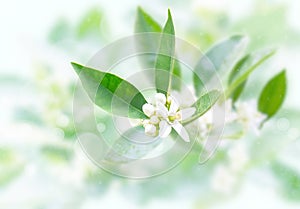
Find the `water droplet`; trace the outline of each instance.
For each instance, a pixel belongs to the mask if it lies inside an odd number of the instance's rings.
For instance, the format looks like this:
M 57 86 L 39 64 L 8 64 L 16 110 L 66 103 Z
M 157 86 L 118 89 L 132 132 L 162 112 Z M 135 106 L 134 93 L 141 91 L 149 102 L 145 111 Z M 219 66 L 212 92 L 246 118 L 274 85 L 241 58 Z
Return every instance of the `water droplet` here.
M 290 121 L 286 118 L 281 118 L 277 120 L 277 124 L 275 125 L 277 125 L 277 129 L 280 131 L 287 131 L 290 127 Z
M 104 132 L 106 128 L 105 124 L 101 123 L 100 122 L 97 126 L 97 130 L 101 133 L 103 133 Z

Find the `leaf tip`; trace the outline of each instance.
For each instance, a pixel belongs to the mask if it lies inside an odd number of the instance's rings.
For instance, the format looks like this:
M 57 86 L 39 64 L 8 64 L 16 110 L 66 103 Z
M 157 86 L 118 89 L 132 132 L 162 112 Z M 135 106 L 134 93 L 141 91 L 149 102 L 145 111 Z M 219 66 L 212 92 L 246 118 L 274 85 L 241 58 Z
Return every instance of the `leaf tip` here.
M 76 73 L 79 74 L 81 71 L 83 66 L 77 63 L 73 62 L 71 62 L 71 64 Z

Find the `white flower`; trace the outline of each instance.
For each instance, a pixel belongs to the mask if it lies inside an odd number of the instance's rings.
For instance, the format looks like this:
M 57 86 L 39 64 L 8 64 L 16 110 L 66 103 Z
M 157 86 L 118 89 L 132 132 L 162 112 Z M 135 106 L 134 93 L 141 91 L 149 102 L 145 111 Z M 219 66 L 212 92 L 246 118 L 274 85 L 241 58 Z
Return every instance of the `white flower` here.
M 142 109 L 146 116 L 151 117 L 155 112 L 155 107 L 152 105 L 147 103 L 143 105 L 142 108 Z
M 241 103 L 239 103 L 236 105 L 238 117 L 238 120 L 243 123 L 245 129 L 248 130 L 253 130 L 256 135 L 259 135 L 260 130 L 259 129 L 262 123 L 266 118 L 266 115 L 263 114 L 257 110 L 255 101 L 251 101 L 246 103 L 245 102 Z
M 170 97 L 168 97 L 167 104 L 169 108 L 166 106 L 160 103 L 157 104 L 157 111 L 158 115 L 162 118 L 161 122 L 159 124 L 159 136 L 163 138 L 168 136 L 171 132 L 172 128 L 179 134 L 184 141 L 189 142 L 189 136 L 186 130 L 181 123 L 181 121 L 186 119 L 190 117 L 195 113 L 196 109 L 194 108 L 187 108 L 182 110 L 181 111 L 177 102 L 174 98 Z
M 231 170 L 224 166 L 218 166 L 215 171 L 212 178 L 212 188 L 217 192 L 225 194 L 230 194 L 234 188 L 236 183 L 235 175 L 231 172 Z
M 230 169 L 234 171 L 234 172 L 238 172 L 245 167 L 245 166 L 249 160 L 248 151 L 245 144 L 244 144 L 240 142 L 239 143 L 233 147 L 228 151 L 228 155 L 230 163 Z
M 147 104 L 143 105 L 143 110 L 145 114 L 150 118 L 143 121 L 143 125 L 145 129 L 145 132 L 147 135 L 154 136 L 158 135 L 163 138 L 167 137 L 171 133 L 172 127 L 184 141 L 189 142 L 189 136 L 186 130 L 181 123 L 183 119 L 184 120 L 190 117 L 195 113 L 196 109 L 194 108 L 188 108 L 181 110 L 178 103 L 175 99 L 170 96 L 169 95 L 167 99 L 164 94 L 158 93 L 155 96 L 155 106 L 151 104 Z

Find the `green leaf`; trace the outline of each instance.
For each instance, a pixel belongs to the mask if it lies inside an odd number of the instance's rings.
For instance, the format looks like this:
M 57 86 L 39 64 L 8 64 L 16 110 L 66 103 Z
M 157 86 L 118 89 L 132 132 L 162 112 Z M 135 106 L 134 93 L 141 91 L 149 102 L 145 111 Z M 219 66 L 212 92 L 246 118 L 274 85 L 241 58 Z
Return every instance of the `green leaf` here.
M 300 201 L 300 173 L 291 168 L 290 167 L 278 162 L 274 162 L 276 163 L 273 163 L 271 168 L 275 176 L 278 180 L 280 184 L 280 192 L 282 192 L 283 196 L 284 196 L 290 200 L 296 201 Z
M 235 35 L 217 44 L 210 49 L 201 58 L 197 64 L 194 71 L 195 72 L 194 77 L 194 86 L 197 96 L 201 95 L 205 89 L 205 83 L 209 82 L 217 72 L 222 74 L 222 70 L 232 66 L 238 57 L 243 51 L 247 44 L 246 37 L 239 35 Z
M 143 67 L 147 69 L 151 69 L 155 67 L 156 63 L 157 54 L 156 54 L 159 48 L 160 42 L 160 35 L 157 34 L 162 32 L 162 29 L 159 23 L 158 23 L 148 14 L 140 7 L 138 7 L 137 12 L 135 27 L 135 33 L 143 33 L 140 35 L 136 36 L 137 47 L 139 52 L 146 52 L 146 54 L 138 57 Z M 176 77 L 181 78 L 181 69 L 180 64 L 176 59 L 174 62 L 174 68 L 173 73 Z M 180 91 L 181 87 L 181 82 L 172 82 L 172 89 Z
M 228 86 L 230 86 L 235 79 L 236 79 L 239 72 L 243 67 L 247 61 L 250 57 L 249 55 L 246 55 L 237 62 L 233 68 L 229 76 L 228 81 Z M 238 100 L 238 99 L 242 93 L 246 85 L 247 81 L 248 80 L 246 80 L 235 89 L 230 96 L 232 98 L 233 102 L 233 103 Z
M 279 110 L 285 98 L 287 85 L 286 76 L 286 71 L 284 70 L 275 76 L 267 83 L 259 97 L 258 107 L 259 111 L 265 114 L 270 118 Z
M 128 130 L 120 136 L 114 142 L 111 146 L 109 151 L 106 153 L 105 158 L 106 161 L 117 163 L 127 163 L 141 158 L 146 155 L 162 142 L 161 138 L 156 138 L 145 135 L 144 131 L 144 127 L 138 126 L 132 128 Z
M 88 94 L 91 100 L 97 105 L 106 111 L 112 113 L 116 115 L 134 118 L 147 118 L 143 112 L 142 109 L 143 104 L 147 103 L 147 102 L 142 94 L 138 89 L 128 82 L 117 76 L 106 72 L 104 72 L 80 65 L 75 63 L 71 63 L 73 67 L 78 75 L 81 81 L 84 88 Z
M 226 98 L 230 97 L 236 89 L 240 87 L 248 78 L 252 72 L 256 69 L 269 58 L 274 55 L 276 51 L 274 50 L 267 50 L 269 51 L 265 51 L 258 53 L 254 53 L 243 58 L 246 60 L 242 60 L 241 66 L 238 66 L 238 67 L 232 76 L 232 79 L 228 88 L 225 94 Z
M 173 73 L 174 61 L 173 59 L 175 51 L 175 32 L 172 17 L 169 9 L 168 12 L 168 18 L 163 30 L 161 37 L 159 49 L 155 65 L 156 72 L 155 75 L 155 79 L 157 92 L 167 94 L 170 90 L 172 84 L 171 83 L 172 75 Z
M 191 106 L 196 108 L 196 112 L 195 113 L 192 117 L 184 121 L 183 120 L 183 124 L 187 124 L 197 119 L 206 113 L 217 101 L 220 97 L 221 95 L 220 91 L 216 90 L 213 90 L 209 92 L 200 97 L 200 98 Z
M 135 33 L 151 33 L 153 32 L 160 33 L 162 29 L 161 28 L 160 24 L 158 23 L 148 14 L 140 7 L 138 7 L 137 11 L 137 15 L 135 25 Z
M 158 23 L 148 14 L 140 7 L 138 7 L 137 12 L 135 26 L 135 33 L 140 33 L 142 34 L 136 36 L 136 48 L 137 46 L 139 52 L 144 52 L 146 53 L 138 57 L 141 64 L 143 68 L 148 69 L 152 69 L 155 67 L 156 53 L 158 49 L 159 43 L 159 35 L 153 33 L 161 33 L 162 29 L 159 23 Z

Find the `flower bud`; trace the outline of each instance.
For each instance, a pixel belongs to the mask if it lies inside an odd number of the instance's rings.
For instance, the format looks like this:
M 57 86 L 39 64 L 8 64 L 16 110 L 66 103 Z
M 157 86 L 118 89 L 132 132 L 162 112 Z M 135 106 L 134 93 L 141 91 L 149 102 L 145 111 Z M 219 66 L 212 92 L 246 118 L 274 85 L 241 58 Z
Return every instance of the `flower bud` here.
M 144 124 L 145 130 L 145 134 L 149 135 L 150 136 L 156 136 L 157 132 L 156 126 L 152 124 L 146 124 L 145 126 Z
M 158 124 L 160 122 L 159 118 L 155 115 L 154 115 L 150 117 L 150 123 L 153 124 Z
M 166 96 L 165 95 L 161 93 L 157 93 L 155 96 L 156 102 L 159 102 L 165 105 L 166 101 Z
M 142 106 L 143 112 L 144 112 L 146 116 L 151 117 L 153 115 L 155 111 L 155 107 L 152 105 L 147 103 Z

